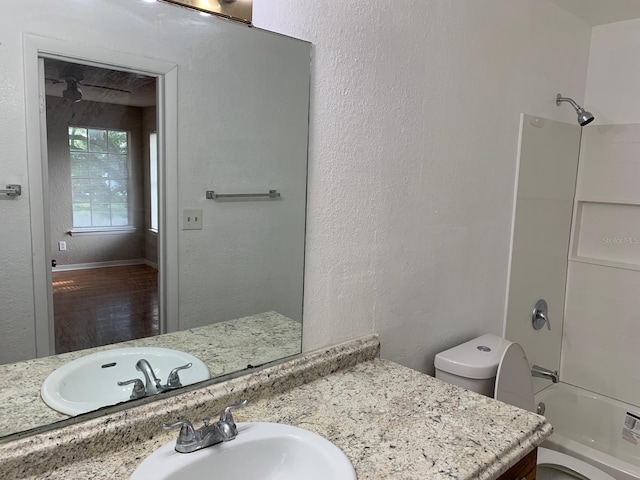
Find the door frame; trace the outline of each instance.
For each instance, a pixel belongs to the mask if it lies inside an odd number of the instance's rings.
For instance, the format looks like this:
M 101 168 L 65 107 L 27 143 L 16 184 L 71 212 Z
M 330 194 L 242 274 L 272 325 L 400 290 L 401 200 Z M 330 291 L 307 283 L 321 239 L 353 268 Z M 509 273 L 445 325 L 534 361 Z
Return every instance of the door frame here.
M 31 233 L 36 358 L 55 354 L 50 235 L 48 171 L 44 77 L 40 75 L 39 66 L 42 57 L 56 58 L 72 62 L 141 73 L 157 78 L 158 185 L 159 190 L 158 277 L 160 329 L 163 333 L 178 331 L 178 210 L 177 75 L 177 64 L 110 50 L 101 47 L 84 44 L 80 46 L 71 42 L 24 33 L 23 40 L 26 111 L 27 159 Z

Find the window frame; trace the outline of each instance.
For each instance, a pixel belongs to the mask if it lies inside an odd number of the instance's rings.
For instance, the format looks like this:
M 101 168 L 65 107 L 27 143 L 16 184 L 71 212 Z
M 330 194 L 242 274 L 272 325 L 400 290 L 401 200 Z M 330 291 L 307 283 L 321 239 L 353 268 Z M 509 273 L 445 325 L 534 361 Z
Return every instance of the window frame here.
M 131 191 L 132 172 L 131 143 L 131 132 L 125 129 L 93 126 L 77 125 L 69 125 L 67 130 L 68 134 L 68 142 L 70 170 L 73 162 L 72 153 L 80 150 L 71 150 L 71 129 L 86 129 L 87 133 L 87 154 L 94 153 L 104 153 L 105 155 L 114 154 L 126 157 L 126 194 L 127 225 L 101 225 L 79 226 L 75 224 L 74 204 L 73 195 L 73 183 L 74 179 L 82 178 L 91 180 L 105 177 L 75 177 L 71 170 L 69 177 L 72 183 L 71 190 L 72 197 L 70 202 L 72 222 L 72 228 L 68 233 L 72 235 L 85 235 L 108 234 L 128 233 L 136 231 L 132 216 Z M 126 154 L 115 153 L 107 151 L 105 152 L 93 152 L 89 150 L 89 130 L 106 132 L 107 136 L 109 131 L 125 133 L 127 140 L 127 147 Z M 113 203 L 109 201 L 110 213 L 110 222 L 113 223 L 112 210 Z

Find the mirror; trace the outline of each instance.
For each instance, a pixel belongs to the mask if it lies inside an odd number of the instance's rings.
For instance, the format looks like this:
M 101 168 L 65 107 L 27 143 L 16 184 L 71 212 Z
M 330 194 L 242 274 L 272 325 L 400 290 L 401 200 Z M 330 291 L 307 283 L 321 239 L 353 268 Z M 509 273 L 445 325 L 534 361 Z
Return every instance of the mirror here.
M 70 168 L 63 172 L 54 169 L 41 134 L 53 132 L 54 115 L 39 122 L 39 92 L 46 89 L 46 63 L 62 62 L 152 78 L 157 88 L 157 112 L 150 113 L 150 105 L 124 107 L 141 110 L 143 138 L 154 130 L 150 117 L 156 120 L 158 153 L 158 299 L 155 330 L 142 328 L 143 334 L 112 339 L 126 342 L 113 345 L 92 344 L 92 351 L 135 345 L 161 346 L 189 352 L 207 363 L 212 376 L 231 373 L 301 352 L 310 44 L 169 4 L 115 0 L 90 2 L 55 0 L 23 4 L 0 18 L 0 28 L 6 35 L 0 57 L 5 66 L 4 91 L 24 92 L 24 98 L 12 103 L 5 114 L 15 120 L 0 134 L 11 152 L 18 152 L 0 170 L 7 183 L 23 184 L 20 197 L 0 199 L 0 215 L 5 225 L 14 225 L 7 239 L 7 255 L 0 257 L 0 267 L 13 275 L 0 281 L 0 373 L 4 386 L 0 398 L 5 413 L 0 420 L 0 436 L 44 427 L 65 417 L 50 410 L 29 411 L 43 406 L 38 394 L 41 383 L 53 369 L 89 351 L 81 350 L 55 355 L 55 324 L 48 316 L 54 312 L 51 260 L 78 248 L 75 239 L 96 245 L 97 235 L 68 235 L 63 232 L 82 230 L 70 220 L 56 228 L 48 208 L 53 197 L 48 176 L 63 175 L 69 184 Z M 76 86 L 65 78 L 63 83 L 49 83 L 72 93 L 50 93 L 45 100 L 47 109 L 55 111 L 65 150 L 69 145 L 69 137 L 122 135 L 123 126 L 92 123 L 84 117 L 86 106 L 115 103 L 90 98 L 90 81 L 76 79 Z M 149 148 L 141 141 L 118 150 L 136 149 L 143 164 L 131 169 L 148 182 Z M 149 235 L 148 213 L 131 206 L 120 208 L 144 218 L 133 225 L 143 238 Z M 115 314 L 110 325 L 114 333 L 136 328 L 134 315 L 120 325 Z M 73 205 L 70 193 L 66 204 L 67 218 L 87 204 Z M 78 289 L 81 281 L 64 279 L 60 285 Z M 85 312 L 75 312 L 79 324 L 92 322 Z M 193 212 L 200 217 L 197 229 L 189 228 Z M 276 190 L 279 196 L 243 196 Z M 83 100 L 73 103 L 74 90 L 82 90 Z M 110 232 L 110 239 L 126 239 L 127 234 Z M 107 146 L 106 156 L 119 153 Z M 126 224 L 121 214 L 114 223 Z M 79 156 L 101 153 L 86 150 Z M 59 242 L 68 242 L 62 251 Z

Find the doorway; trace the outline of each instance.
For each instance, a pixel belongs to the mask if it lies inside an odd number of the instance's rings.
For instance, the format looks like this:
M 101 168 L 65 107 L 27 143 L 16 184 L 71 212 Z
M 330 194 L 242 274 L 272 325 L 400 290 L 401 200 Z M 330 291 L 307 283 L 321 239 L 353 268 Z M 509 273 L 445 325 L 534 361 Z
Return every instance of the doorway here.
M 52 297 L 49 331 L 53 333 L 56 354 L 161 334 L 158 282 L 158 223 L 157 78 L 146 74 L 78 63 L 65 59 L 43 57 L 43 73 L 46 143 L 49 231 L 44 233 L 49 240 L 52 271 L 48 294 Z

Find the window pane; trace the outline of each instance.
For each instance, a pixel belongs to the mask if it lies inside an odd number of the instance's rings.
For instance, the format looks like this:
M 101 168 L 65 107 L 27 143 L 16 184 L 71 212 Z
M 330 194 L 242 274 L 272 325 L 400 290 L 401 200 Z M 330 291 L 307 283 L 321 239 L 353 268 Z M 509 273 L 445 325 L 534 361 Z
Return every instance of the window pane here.
M 110 180 L 110 184 L 111 202 L 126 202 L 128 191 L 128 187 L 126 182 L 115 180 Z
M 95 153 L 91 153 L 87 155 L 88 169 L 89 169 L 88 176 L 95 177 L 107 177 L 109 165 L 108 164 L 108 158 L 106 154 Z
M 93 203 L 92 206 L 92 226 L 111 226 L 111 212 L 110 205 L 105 203 Z
M 124 226 L 128 225 L 128 207 L 126 203 L 111 203 L 111 217 L 112 225 Z
M 91 210 L 88 203 L 84 204 L 77 204 L 73 203 L 73 223 L 74 227 L 91 227 Z
M 87 128 L 69 127 L 69 142 L 70 150 L 76 150 L 87 151 Z
M 110 197 L 111 191 L 110 189 L 109 180 L 103 179 L 95 179 L 91 181 L 91 188 L 92 202 L 95 203 L 99 198 L 101 202 L 110 202 Z
M 128 172 L 127 157 L 124 155 L 115 155 L 111 154 L 108 158 L 109 172 L 109 177 L 114 178 L 128 178 Z
M 72 179 L 72 196 L 74 204 L 79 203 L 85 202 L 89 205 L 91 198 L 91 180 L 79 179 Z
M 149 138 L 150 146 L 149 150 L 150 152 L 150 208 L 151 220 L 150 224 L 152 230 L 158 230 L 158 184 L 157 165 L 158 161 L 157 156 L 157 133 L 151 133 Z
M 107 130 L 88 129 L 89 137 L 89 151 L 94 152 L 107 152 Z
M 71 177 L 84 177 L 89 176 L 89 168 L 87 160 L 87 153 L 81 153 L 74 151 L 70 151 L 71 167 Z
M 127 132 L 119 131 L 108 131 L 108 151 L 112 153 L 127 154 Z

